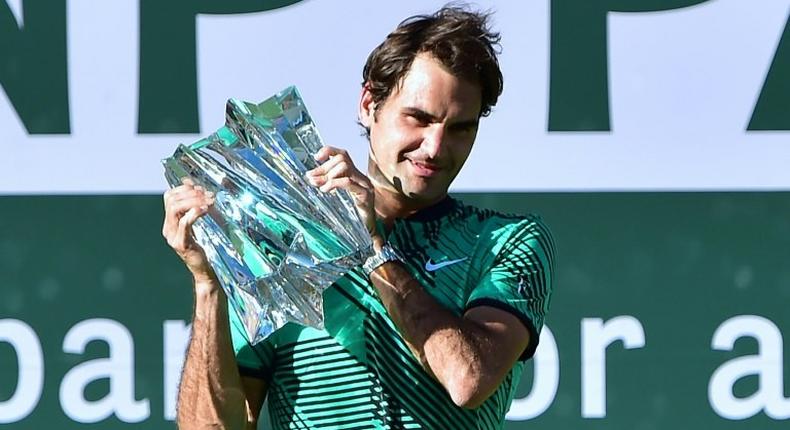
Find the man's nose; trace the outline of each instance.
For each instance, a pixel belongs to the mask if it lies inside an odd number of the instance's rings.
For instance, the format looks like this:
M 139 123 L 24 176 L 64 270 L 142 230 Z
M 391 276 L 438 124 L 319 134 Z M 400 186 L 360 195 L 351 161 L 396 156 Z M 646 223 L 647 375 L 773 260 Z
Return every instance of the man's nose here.
M 437 158 L 441 153 L 443 151 L 446 144 L 445 139 L 445 132 L 443 124 L 436 123 L 427 128 L 423 139 L 422 148 L 428 158 Z

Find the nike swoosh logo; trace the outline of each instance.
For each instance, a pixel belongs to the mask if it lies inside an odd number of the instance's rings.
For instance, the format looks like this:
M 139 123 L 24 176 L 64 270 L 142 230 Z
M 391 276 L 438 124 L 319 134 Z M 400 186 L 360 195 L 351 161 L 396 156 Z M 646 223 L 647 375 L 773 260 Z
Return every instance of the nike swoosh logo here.
M 431 272 L 435 271 L 448 266 L 458 263 L 462 262 L 468 259 L 468 257 L 464 257 L 464 258 L 453 260 L 446 261 L 438 263 L 432 263 L 431 259 L 427 260 L 425 264 L 425 270 Z

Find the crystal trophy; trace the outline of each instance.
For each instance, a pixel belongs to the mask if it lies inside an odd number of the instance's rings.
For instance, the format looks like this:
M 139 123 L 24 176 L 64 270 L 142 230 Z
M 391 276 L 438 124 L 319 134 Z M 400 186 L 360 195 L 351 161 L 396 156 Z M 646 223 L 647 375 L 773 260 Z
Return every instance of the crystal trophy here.
M 352 198 L 345 189 L 325 193 L 306 182 L 305 172 L 318 166 L 313 156 L 323 145 L 317 129 L 295 87 L 289 87 L 258 105 L 233 99 L 227 101 L 225 126 L 209 136 L 188 146 L 180 145 L 172 156 L 163 160 L 166 180 L 172 188 L 187 178 L 215 194 L 215 202 L 209 212 L 194 223 L 193 230 L 196 242 L 202 247 L 251 343 L 258 343 L 289 321 L 323 329 L 322 292 L 346 272 L 360 265 L 373 253 L 371 239 L 355 208 Z

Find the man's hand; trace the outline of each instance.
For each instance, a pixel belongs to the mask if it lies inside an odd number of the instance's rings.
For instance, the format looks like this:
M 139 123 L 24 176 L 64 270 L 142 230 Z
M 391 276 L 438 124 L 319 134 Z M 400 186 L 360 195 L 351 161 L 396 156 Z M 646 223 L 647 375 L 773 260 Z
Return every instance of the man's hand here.
M 184 262 L 194 278 L 196 285 L 207 284 L 216 284 L 216 278 L 203 250 L 195 241 L 192 234 L 192 226 L 199 217 L 207 213 L 214 201 L 214 194 L 193 183 L 190 179 L 185 179 L 182 185 L 169 190 L 164 195 L 164 201 L 165 215 L 162 233 L 168 244 Z
M 352 196 L 358 212 L 362 220 L 366 226 L 372 238 L 377 239 L 376 224 L 375 199 L 374 188 L 369 178 L 355 167 L 347 151 L 329 146 L 323 146 L 315 155 L 315 159 L 322 165 L 312 170 L 308 171 L 306 177 L 311 184 L 318 187 L 323 192 L 329 192 L 338 188 L 348 190 Z

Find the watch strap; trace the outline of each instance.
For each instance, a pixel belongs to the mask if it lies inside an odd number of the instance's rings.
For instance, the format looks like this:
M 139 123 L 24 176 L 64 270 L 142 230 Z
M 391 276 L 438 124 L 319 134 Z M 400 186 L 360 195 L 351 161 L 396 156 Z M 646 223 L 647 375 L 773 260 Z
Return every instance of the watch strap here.
M 403 259 L 398 251 L 388 243 L 386 243 L 372 256 L 367 259 L 363 265 L 363 269 L 366 275 L 370 275 L 375 269 L 387 262 L 396 261 L 403 262 Z

